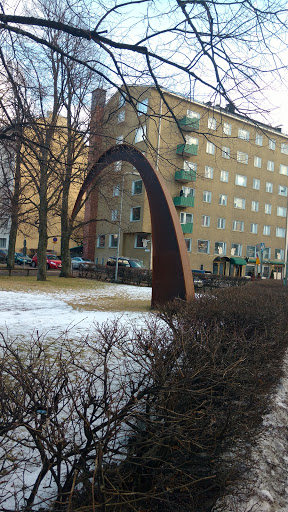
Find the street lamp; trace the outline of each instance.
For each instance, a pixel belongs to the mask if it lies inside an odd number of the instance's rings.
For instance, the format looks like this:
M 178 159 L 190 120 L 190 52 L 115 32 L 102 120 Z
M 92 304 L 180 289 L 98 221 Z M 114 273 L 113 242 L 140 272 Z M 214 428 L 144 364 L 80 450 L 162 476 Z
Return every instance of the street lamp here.
M 120 247 L 121 227 L 122 221 L 123 203 L 124 185 L 125 177 L 126 175 L 139 176 L 139 173 L 127 172 L 122 174 L 122 180 L 121 189 L 120 202 L 119 223 L 118 229 L 117 250 L 116 256 L 115 277 L 115 282 L 117 282 L 118 278 L 119 257 L 120 251 Z

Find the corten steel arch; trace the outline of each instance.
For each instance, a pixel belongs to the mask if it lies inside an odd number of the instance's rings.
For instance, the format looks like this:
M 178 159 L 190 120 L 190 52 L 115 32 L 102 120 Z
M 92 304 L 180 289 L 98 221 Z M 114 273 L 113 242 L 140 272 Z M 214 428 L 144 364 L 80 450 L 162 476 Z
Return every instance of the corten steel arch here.
M 103 154 L 94 165 L 85 180 L 76 200 L 72 214 L 72 223 L 80 209 L 82 198 L 102 170 L 110 164 L 122 160 L 129 162 L 138 170 L 146 189 L 150 208 L 152 231 L 153 257 L 152 298 L 152 306 L 164 303 L 177 297 L 188 300 L 194 297 L 194 290 L 193 279 L 186 246 L 177 214 L 173 202 L 162 177 L 155 170 L 139 150 L 129 144 L 120 144 L 112 147 Z

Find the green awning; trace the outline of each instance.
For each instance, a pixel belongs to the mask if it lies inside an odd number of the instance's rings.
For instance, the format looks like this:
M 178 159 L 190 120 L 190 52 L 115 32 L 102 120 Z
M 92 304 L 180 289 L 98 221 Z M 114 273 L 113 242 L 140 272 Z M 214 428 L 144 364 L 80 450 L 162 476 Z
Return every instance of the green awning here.
M 280 265 L 284 266 L 285 264 L 283 261 L 279 260 L 271 261 L 270 259 L 267 263 L 272 264 L 270 265 L 275 265 L 282 266 Z
M 230 263 L 232 263 L 238 265 L 247 265 L 247 263 L 246 259 L 238 257 L 230 257 Z

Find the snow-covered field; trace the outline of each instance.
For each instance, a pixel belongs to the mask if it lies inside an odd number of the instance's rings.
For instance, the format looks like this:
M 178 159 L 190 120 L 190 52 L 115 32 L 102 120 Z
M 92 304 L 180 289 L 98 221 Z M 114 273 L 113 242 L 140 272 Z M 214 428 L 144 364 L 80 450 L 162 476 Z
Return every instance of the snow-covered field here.
M 139 321 L 143 318 L 143 313 L 120 312 L 116 313 L 98 310 L 75 309 L 70 304 L 76 303 L 80 305 L 90 301 L 97 305 L 97 298 L 112 298 L 116 294 L 118 298 L 151 299 L 151 287 L 138 287 L 126 285 L 108 285 L 92 290 L 69 291 L 53 293 L 44 293 L 4 291 L 0 290 L 0 332 L 10 337 L 25 336 L 29 337 L 37 331 L 39 335 L 44 335 L 49 338 L 58 336 L 68 331 L 72 333 L 75 338 L 87 333 L 92 326 L 94 322 L 101 322 L 117 317 L 121 318 L 124 323 Z

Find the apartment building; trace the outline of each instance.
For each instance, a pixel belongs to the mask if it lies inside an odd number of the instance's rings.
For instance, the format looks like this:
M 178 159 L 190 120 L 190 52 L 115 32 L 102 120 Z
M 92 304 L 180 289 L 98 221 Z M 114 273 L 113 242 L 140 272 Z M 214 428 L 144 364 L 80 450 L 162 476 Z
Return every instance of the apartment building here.
M 136 109 L 122 92 L 116 94 L 106 103 L 103 127 L 102 151 L 114 144 L 131 143 L 144 154 L 164 179 L 173 199 L 182 228 L 192 269 L 201 269 L 222 275 L 248 275 L 261 273 L 268 278 L 272 270 L 277 278 L 283 277 L 285 245 L 287 224 L 288 166 L 288 136 L 281 133 L 281 129 L 258 123 L 236 113 L 233 104 L 223 107 L 189 100 L 182 96 L 163 90 L 162 98 L 155 87 L 136 86 L 129 89 L 131 96 L 137 101 Z M 105 182 L 98 198 L 95 250 L 95 262 L 105 264 L 109 256 L 116 256 L 119 239 L 119 254 L 140 259 L 147 267 L 151 266 L 152 245 L 149 206 L 143 183 L 135 168 L 124 162 L 118 162 L 109 169 L 109 178 Z

